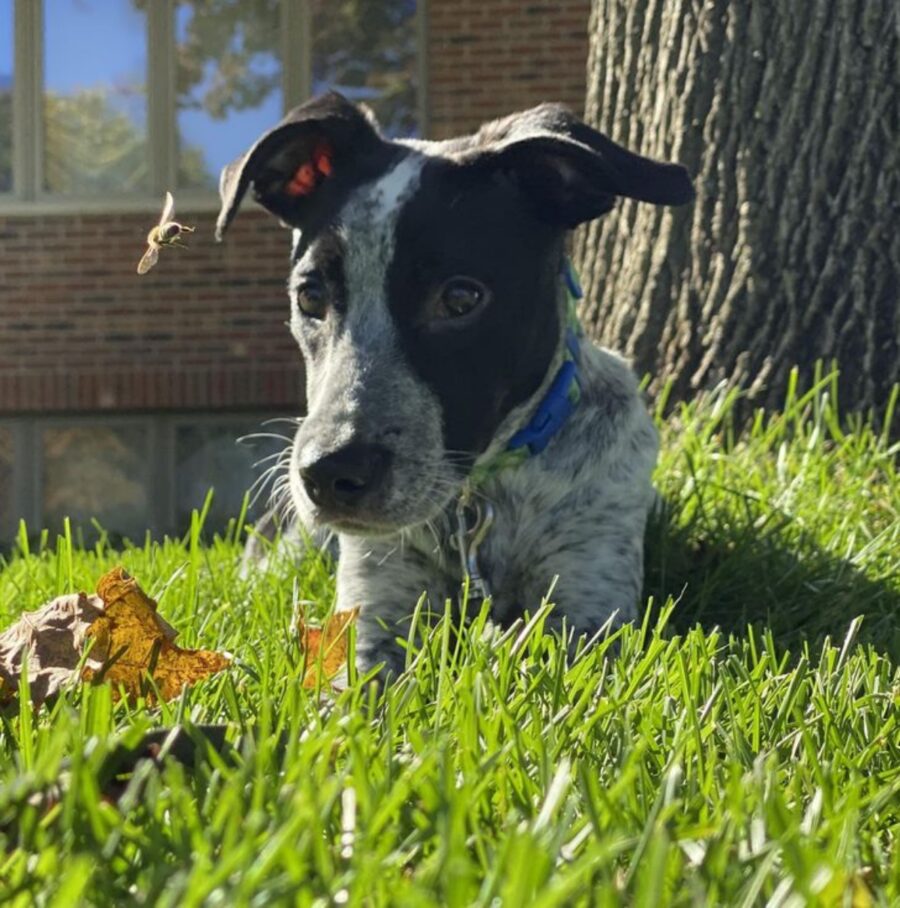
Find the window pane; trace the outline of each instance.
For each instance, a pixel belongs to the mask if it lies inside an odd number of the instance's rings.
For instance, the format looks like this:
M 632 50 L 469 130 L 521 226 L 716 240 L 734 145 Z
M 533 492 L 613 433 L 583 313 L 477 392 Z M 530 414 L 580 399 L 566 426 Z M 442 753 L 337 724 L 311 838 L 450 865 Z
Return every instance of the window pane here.
M 13 14 L 13 0 L 0 0 L 0 193 L 12 191 L 12 107 L 14 39 Z
M 149 523 L 149 499 L 147 485 L 149 458 L 147 431 L 139 426 L 115 427 L 96 425 L 75 427 L 45 428 L 41 435 L 43 453 L 42 516 L 44 525 L 54 530 L 60 530 L 66 515 L 90 537 L 90 521 L 95 517 L 107 532 L 142 539 Z
M 147 107 L 147 15 L 132 2 L 108 2 L 104 0 L 54 0 L 44 6 L 44 188 L 52 193 L 88 195 L 100 192 L 125 193 L 148 188 Z
M 284 449 L 287 442 L 277 439 L 248 439 L 239 443 L 238 438 L 257 432 L 279 432 L 276 428 L 261 428 L 258 421 L 241 424 L 217 424 L 213 423 L 179 426 L 176 430 L 176 453 L 177 527 L 180 532 L 189 527 L 192 509 L 201 509 L 210 488 L 215 493 L 206 529 L 220 530 L 227 526 L 228 520 L 239 515 L 244 495 L 263 472 L 274 463 L 273 459 L 263 459 Z M 266 510 L 269 482 L 250 513 L 255 516 Z
M 13 451 L 13 443 L 12 432 L 9 427 L 0 426 L 0 545 L 10 541 L 15 531 L 16 515 L 13 514 L 12 485 Z
M 283 112 L 279 47 L 279 8 L 282 0 L 226 0 L 214 4 L 198 0 L 178 0 L 176 16 L 178 163 L 179 186 L 216 188 L 221 168 L 243 152 L 256 136 L 279 120 Z
M 418 81 L 416 7 L 416 0 L 384 0 L 376 3 L 357 0 L 310 0 L 312 9 L 313 79 L 314 94 L 333 88 L 353 100 L 366 102 L 375 112 L 387 135 L 413 135 L 418 131 L 417 85 Z

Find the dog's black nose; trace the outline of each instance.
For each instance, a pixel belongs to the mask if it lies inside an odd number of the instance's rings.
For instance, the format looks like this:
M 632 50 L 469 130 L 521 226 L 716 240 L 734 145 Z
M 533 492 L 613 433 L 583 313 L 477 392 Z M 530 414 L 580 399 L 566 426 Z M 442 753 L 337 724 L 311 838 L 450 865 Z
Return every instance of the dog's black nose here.
M 335 507 L 343 509 L 355 506 L 367 495 L 377 490 L 383 484 L 391 458 L 390 452 L 382 446 L 366 444 L 351 444 L 327 455 L 300 470 L 300 474 L 307 493 L 314 504 L 326 510 Z

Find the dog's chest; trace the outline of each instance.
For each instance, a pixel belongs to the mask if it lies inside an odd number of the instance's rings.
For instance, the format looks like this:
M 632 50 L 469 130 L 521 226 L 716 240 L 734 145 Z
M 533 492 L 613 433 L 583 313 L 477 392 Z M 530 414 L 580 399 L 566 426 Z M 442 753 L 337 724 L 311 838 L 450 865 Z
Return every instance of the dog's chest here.
M 478 535 L 477 517 L 464 524 L 461 534 L 456 508 L 447 514 L 446 537 L 442 541 L 440 558 L 454 585 L 460 586 L 469 570 L 482 578 L 485 590 L 491 596 L 493 617 L 502 622 L 513 620 L 526 607 L 533 608 L 547 593 L 554 579 L 551 571 L 557 569 L 560 557 L 572 548 L 576 510 L 581 511 L 588 502 L 574 503 L 571 473 L 548 471 L 535 464 L 530 464 L 487 483 L 474 497 L 476 506 L 466 513 L 478 514 L 483 521 L 489 504 L 491 517 L 480 542 L 472 547 Z M 470 584 L 470 595 L 477 595 L 477 585 Z M 467 569 L 462 563 L 467 555 Z

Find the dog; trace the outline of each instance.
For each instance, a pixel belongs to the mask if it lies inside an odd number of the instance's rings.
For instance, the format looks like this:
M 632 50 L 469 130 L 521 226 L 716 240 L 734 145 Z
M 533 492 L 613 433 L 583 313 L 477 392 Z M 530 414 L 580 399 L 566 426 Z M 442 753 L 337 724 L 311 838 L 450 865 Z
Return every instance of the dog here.
M 290 326 L 306 366 L 307 417 L 298 424 L 286 470 L 292 507 L 302 527 L 332 529 L 339 542 L 336 609 L 358 608 L 357 655 L 360 670 L 402 671 L 408 622 L 423 593 L 439 611 L 467 585 L 469 598 L 490 598 L 491 619 L 504 626 L 538 606 L 553 584 L 551 623 L 577 638 L 634 619 L 642 584 L 644 526 L 654 495 L 651 480 L 659 443 L 632 370 L 621 358 L 581 337 L 570 310 L 580 291 L 566 257 L 567 231 L 610 212 L 618 196 L 660 205 L 683 205 L 694 197 L 686 169 L 633 154 L 582 122 L 561 105 L 547 103 L 484 125 L 473 135 L 442 141 L 385 138 L 370 111 L 330 92 L 292 110 L 221 173 L 217 239 L 221 240 L 247 192 L 293 231 L 289 278 Z

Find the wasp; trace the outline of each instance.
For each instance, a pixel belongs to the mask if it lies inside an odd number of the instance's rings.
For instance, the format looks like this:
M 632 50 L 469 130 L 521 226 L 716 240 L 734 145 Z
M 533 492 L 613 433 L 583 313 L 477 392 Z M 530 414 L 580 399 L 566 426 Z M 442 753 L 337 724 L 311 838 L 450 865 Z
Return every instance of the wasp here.
M 181 241 L 182 234 L 194 232 L 195 228 L 184 225 L 174 220 L 174 199 L 171 192 L 167 192 L 163 209 L 157 225 L 152 228 L 147 236 L 147 243 L 148 247 L 137 266 L 137 274 L 145 274 L 155 265 L 159 257 L 159 250 L 164 246 L 175 246 L 186 248 L 185 244 Z

